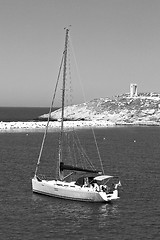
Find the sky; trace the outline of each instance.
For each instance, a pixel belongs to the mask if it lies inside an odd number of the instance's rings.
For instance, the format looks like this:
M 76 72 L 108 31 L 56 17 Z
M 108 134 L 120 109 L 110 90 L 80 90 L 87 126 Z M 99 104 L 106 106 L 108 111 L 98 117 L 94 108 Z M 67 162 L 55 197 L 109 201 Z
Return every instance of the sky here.
M 80 88 L 77 83 L 75 87 L 75 93 L 74 102 L 79 103 L 92 100 L 96 98 L 109 97 L 129 92 L 130 83 L 136 83 L 138 86 L 138 92 L 160 92 L 160 0 L 0 0 L 0 107 L 4 106 L 27 107 L 49 107 L 52 97 L 64 46 L 65 27 L 71 25 L 70 34 L 71 37 L 78 70 L 78 77 L 83 87 L 83 94 L 80 94 Z

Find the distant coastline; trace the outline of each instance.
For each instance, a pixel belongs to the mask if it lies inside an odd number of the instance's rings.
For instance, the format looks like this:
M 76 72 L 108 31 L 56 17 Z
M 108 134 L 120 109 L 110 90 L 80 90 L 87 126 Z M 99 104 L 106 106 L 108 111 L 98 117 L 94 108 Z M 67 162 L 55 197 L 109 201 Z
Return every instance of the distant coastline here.
M 124 94 L 110 98 L 105 98 L 95 99 L 91 101 L 84 103 L 65 107 L 64 112 L 64 119 L 65 117 L 64 126 L 65 129 L 78 128 L 86 128 L 91 127 L 96 128 L 100 127 L 131 126 L 160 126 L 160 93 L 141 93 L 136 96 L 132 97 L 128 94 Z M 45 128 L 47 123 L 49 108 L 4 108 L 0 107 L 0 132 L 19 131 L 43 131 Z M 61 110 L 55 107 L 52 111 L 50 118 L 49 129 L 51 131 L 56 131 L 60 128 Z
M 26 122 L 0 122 L 0 132 L 11 132 L 36 131 L 44 131 L 46 127 L 47 123 L 47 121 L 28 121 Z M 64 121 L 64 129 L 80 128 L 99 127 L 107 127 L 109 126 L 108 123 L 107 123 L 103 121 Z M 58 121 L 51 121 L 49 124 L 49 131 L 56 131 L 60 129 L 61 123 Z M 115 126 L 111 124 L 110 124 L 110 126 Z

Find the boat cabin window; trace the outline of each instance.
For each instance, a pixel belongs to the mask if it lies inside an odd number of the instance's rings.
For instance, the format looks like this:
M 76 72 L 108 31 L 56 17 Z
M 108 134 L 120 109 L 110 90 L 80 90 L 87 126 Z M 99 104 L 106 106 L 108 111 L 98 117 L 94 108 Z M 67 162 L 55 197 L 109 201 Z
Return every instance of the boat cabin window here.
M 95 182 L 94 177 L 90 176 L 92 177 L 88 176 L 90 177 L 86 176 L 83 176 L 78 179 L 77 180 L 75 184 L 81 186 L 81 187 L 84 186 L 88 186 L 93 183 Z

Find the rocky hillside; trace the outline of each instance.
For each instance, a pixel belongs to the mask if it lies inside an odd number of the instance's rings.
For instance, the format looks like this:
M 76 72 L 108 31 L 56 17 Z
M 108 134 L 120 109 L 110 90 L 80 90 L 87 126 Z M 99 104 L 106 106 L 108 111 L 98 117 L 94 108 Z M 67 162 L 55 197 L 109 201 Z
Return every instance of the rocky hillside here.
M 108 122 L 108 124 L 141 124 L 160 125 L 160 94 L 156 93 L 141 93 L 136 97 L 132 97 L 131 98 L 129 94 L 125 94 L 111 98 L 105 98 L 95 99 L 89 102 L 81 104 L 65 107 L 65 120 L 86 120 L 90 121 L 99 120 L 104 120 Z M 55 110 L 57 111 L 52 112 L 51 117 L 52 120 L 57 120 L 61 118 L 60 110 Z M 47 118 L 47 114 L 38 117 L 42 120 Z

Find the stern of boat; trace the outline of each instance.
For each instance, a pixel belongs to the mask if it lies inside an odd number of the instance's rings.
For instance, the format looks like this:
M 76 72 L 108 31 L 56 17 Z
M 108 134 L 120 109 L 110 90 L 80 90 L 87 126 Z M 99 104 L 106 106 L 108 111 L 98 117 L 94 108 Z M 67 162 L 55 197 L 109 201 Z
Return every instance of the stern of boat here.
M 112 192 L 113 193 L 99 192 L 99 193 L 102 199 L 107 202 L 110 201 L 115 200 L 119 198 L 118 190 L 117 189 Z

